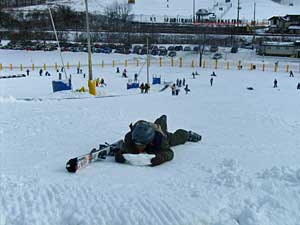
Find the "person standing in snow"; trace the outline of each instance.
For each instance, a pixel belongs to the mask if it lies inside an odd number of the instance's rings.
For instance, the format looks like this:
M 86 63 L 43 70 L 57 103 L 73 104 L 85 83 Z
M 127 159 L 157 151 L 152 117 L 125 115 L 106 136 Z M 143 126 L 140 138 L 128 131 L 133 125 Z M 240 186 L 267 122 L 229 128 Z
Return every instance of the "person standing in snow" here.
M 277 88 L 277 83 L 278 83 L 276 79 L 274 79 L 274 83 L 273 81 L 274 85 L 273 88 Z
M 291 70 L 290 69 L 289 77 L 294 77 L 293 71 Z
M 167 116 L 162 114 L 154 123 L 145 121 L 146 120 L 140 120 L 133 124 L 130 124 L 130 131 L 126 134 L 123 142 L 119 149 L 115 155 L 115 161 L 119 163 L 126 163 L 126 159 L 124 158 L 123 154 L 138 154 L 142 153 L 153 154 L 156 156 L 151 159 L 151 166 L 156 166 L 168 161 L 172 160 L 174 156 L 174 153 L 170 147 L 186 143 L 187 141 L 192 142 L 198 142 L 202 139 L 201 135 L 191 131 L 187 131 L 183 129 L 179 129 L 172 133 L 168 132 L 167 127 Z
M 213 84 L 213 77 L 211 77 L 210 82 L 211 87 Z
M 300 81 L 297 85 L 297 90 L 300 90 Z

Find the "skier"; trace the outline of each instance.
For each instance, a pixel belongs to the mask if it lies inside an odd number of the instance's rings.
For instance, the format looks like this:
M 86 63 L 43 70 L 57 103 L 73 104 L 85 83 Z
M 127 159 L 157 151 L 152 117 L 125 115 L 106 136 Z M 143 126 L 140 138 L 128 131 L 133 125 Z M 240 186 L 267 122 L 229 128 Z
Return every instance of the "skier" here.
M 294 77 L 293 71 L 291 69 L 290 72 L 289 77 Z
M 185 86 L 185 84 L 186 86 L 185 81 L 186 83 L 185 78 L 183 78 L 182 85 Z
M 211 87 L 213 84 L 213 77 L 211 77 L 210 81 Z
M 120 70 L 118 66 L 116 69 L 116 73 L 120 73 Z
M 149 83 L 146 83 L 145 86 L 145 93 L 148 93 L 150 89 L 150 87 Z
M 171 86 L 172 94 L 172 95 L 176 95 L 176 87 L 175 83 Z
M 297 85 L 297 90 L 300 90 L 300 81 Z
M 139 88 L 140 88 L 142 94 L 143 93 L 144 93 L 145 88 L 144 83 L 142 83 Z
M 216 76 L 215 72 L 213 71 L 214 72 L 210 75 L 212 76 Z
M 162 115 L 153 123 L 142 120 L 137 121 L 134 125 L 130 124 L 130 130 L 125 136 L 124 141 L 115 155 L 115 161 L 121 163 L 126 163 L 126 160 L 123 155 L 127 153 L 134 154 L 146 153 L 155 155 L 155 157 L 151 159 L 151 166 L 156 166 L 173 159 L 174 153 L 170 147 L 178 145 L 183 144 L 188 141 L 191 142 L 198 142 L 202 139 L 201 135 L 191 131 L 187 131 L 183 129 L 179 129 L 172 133 L 168 132 L 167 127 L 167 115 Z
M 125 68 L 122 74 L 123 77 L 126 78 L 127 78 L 127 70 Z
M 188 86 L 188 85 L 187 83 L 184 89 L 186 93 L 187 95 L 189 91 L 190 93 L 190 90 Z
M 136 72 L 134 75 L 134 81 L 136 82 L 138 79 L 138 74 Z
M 43 72 L 42 68 L 41 70 L 40 68 L 39 75 L 42 76 Z
M 274 79 L 274 84 L 273 88 L 277 88 L 277 83 L 278 83 L 276 79 Z
M 28 77 L 30 72 L 29 69 L 26 70 L 27 75 Z

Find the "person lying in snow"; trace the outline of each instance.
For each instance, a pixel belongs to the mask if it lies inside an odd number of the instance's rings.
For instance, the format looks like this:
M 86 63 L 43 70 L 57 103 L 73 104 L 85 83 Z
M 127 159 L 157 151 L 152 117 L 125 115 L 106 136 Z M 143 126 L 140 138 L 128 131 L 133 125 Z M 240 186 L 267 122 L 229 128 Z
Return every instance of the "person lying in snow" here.
M 191 131 L 187 131 L 183 129 L 179 129 L 172 133 L 167 131 L 167 115 L 162 115 L 153 123 L 142 120 L 138 121 L 134 124 L 130 124 L 130 131 L 126 135 L 123 143 L 120 148 L 115 155 L 115 161 L 121 163 L 126 163 L 126 158 L 125 160 L 124 154 L 128 153 L 131 154 L 138 154 L 143 153 L 152 154 L 156 155 L 149 161 L 151 162 L 150 166 L 156 166 L 173 159 L 174 155 L 173 151 L 170 147 L 178 145 L 183 144 L 188 141 L 193 142 L 199 142 L 201 139 L 201 135 Z

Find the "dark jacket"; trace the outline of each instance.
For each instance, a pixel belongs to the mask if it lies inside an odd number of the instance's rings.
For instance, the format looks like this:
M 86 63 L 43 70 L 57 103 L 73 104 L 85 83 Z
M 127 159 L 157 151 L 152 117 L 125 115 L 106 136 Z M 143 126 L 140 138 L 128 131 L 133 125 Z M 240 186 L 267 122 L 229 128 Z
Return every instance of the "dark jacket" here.
M 174 154 L 170 147 L 169 142 L 167 135 L 167 133 L 162 130 L 160 124 L 150 123 L 155 129 L 155 135 L 152 142 L 146 146 L 145 151 L 145 153 L 150 154 L 155 154 L 155 159 L 154 157 L 151 161 L 153 167 L 154 166 L 164 163 L 164 162 L 172 160 L 174 156 Z M 124 143 L 121 149 L 117 152 L 115 156 L 115 160 L 118 162 L 122 163 L 126 162 L 123 156 L 124 153 L 137 154 L 139 154 L 139 152 L 132 140 L 132 131 L 136 123 L 132 126 L 129 127 L 131 127 L 131 131 L 126 134 L 124 139 Z

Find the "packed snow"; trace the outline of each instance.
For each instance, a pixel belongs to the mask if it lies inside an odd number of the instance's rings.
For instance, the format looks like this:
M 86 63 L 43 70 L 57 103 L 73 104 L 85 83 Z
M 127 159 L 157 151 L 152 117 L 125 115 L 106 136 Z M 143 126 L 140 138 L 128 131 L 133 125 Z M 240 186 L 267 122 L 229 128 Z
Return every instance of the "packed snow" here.
M 135 4 L 131 4 L 133 14 L 137 15 L 137 19 L 143 21 L 147 19 L 150 23 L 149 17 L 156 17 L 157 22 L 166 17 L 192 18 L 193 12 L 193 0 L 186 1 L 178 0 L 136 0 Z M 274 16 L 284 16 L 287 14 L 299 14 L 300 8 L 300 4 L 299 0 L 290 0 L 288 3 L 282 4 L 277 3 L 271 0 L 248 1 L 244 0 L 240 0 L 240 19 L 249 21 L 253 20 L 254 14 L 254 2 L 256 2 L 256 18 L 260 23 L 262 20 L 266 20 Z M 218 19 L 236 19 L 237 17 L 238 0 L 233 0 L 226 2 L 223 0 L 195 0 L 195 10 L 206 9 L 216 15 Z M 99 13 L 103 13 L 108 6 L 115 2 L 123 3 L 129 1 L 125 0 L 117 0 L 113 1 L 109 0 L 89 0 L 88 3 L 90 12 Z M 83 0 L 59 0 L 54 3 L 69 6 L 74 10 L 83 11 L 85 10 L 85 5 Z M 30 9 L 43 8 L 43 6 L 35 6 L 26 8 Z M 290 6 L 289 3 L 293 3 L 293 6 Z
M 284 67 L 276 73 L 271 69 L 264 72 L 260 69 L 248 70 L 246 66 L 240 71 L 234 67 L 227 71 L 225 67 L 217 69 L 212 88 L 209 83 L 213 69 L 209 67 L 205 69 L 175 66 L 151 64 L 150 79 L 155 75 L 161 76 L 162 81 L 171 82 L 184 78 L 192 91 L 186 95 L 182 89 L 178 96 L 172 96 L 170 89 L 159 92 L 163 85 L 153 85 L 149 94 L 140 94 L 138 90 L 126 90 L 127 79 L 121 77 L 112 66 L 106 65 L 103 69 L 99 64 L 93 67 L 94 77 L 104 78 L 107 86 L 97 88 L 99 96 L 95 98 L 87 93 L 70 92 L 52 93 L 51 81 L 59 78 L 53 67 L 49 69 L 51 77 L 39 76 L 40 66 L 44 63 L 50 64 L 59 63 L 58 52 L 33 52 L 0 50 L 0 60 L 3 65 L 14 64 L 37 65 L 27 78 L 0 79 L 1 138 L 0 153 L 0 225 L 91 225 L 95 224 L 124 225 L 261 225 L 300 225 L 300 169 L 299 164 L 300 134 L 300 90 L 295 89 L 300 80 L 299 67 L 294 68 L 294 79 L 285 72 Z M 141 166 L 153 156 L 140 155 L 126 155 L 131 164 L 117 164 L 112 157 L 93 164 L 75 174 L 68 173 L 64 166 L 70 158 L 84 154 L 101 143 L 121 140 L 129 129 L 128 124 L 140 119 L 153 121 L 162 114 L 168 115 L 168 131 L 174 131 L 178 128 L 196 131 L 202 135 L 202 141 L 174 147 L 175 156 L 173 160 L 157 167 Z M 76 73 L 76 66 L 66 72 L 72 76 L 74 90 L 87 85 L 87 79 Z M 129 78 L 133 79 L 133 74 L 140 71 L 139 82 L 146 82 L 146 67 L 138 66 L 131 64 L 127 67 Z M 88 55 L 84 53 L 63 53 L 64 60 L 76 64 L 79 60 L 83 65 Z M 93 54 L 93 63 L 100 63 L 102 59 L 122 62 L 129 56 Z M 5 67 L 0 76 L 19 73 L 18 69 L 11 71 Z M 278 88 L 273 88 L 274 77 L 278 80 Z M 196 71 L 200 74 L 194 80 L 191 74 Z M 125 66 L 119 64 L 122 73 Z M 83 66 L 83 72 L 87 73 L 87 68 Z

